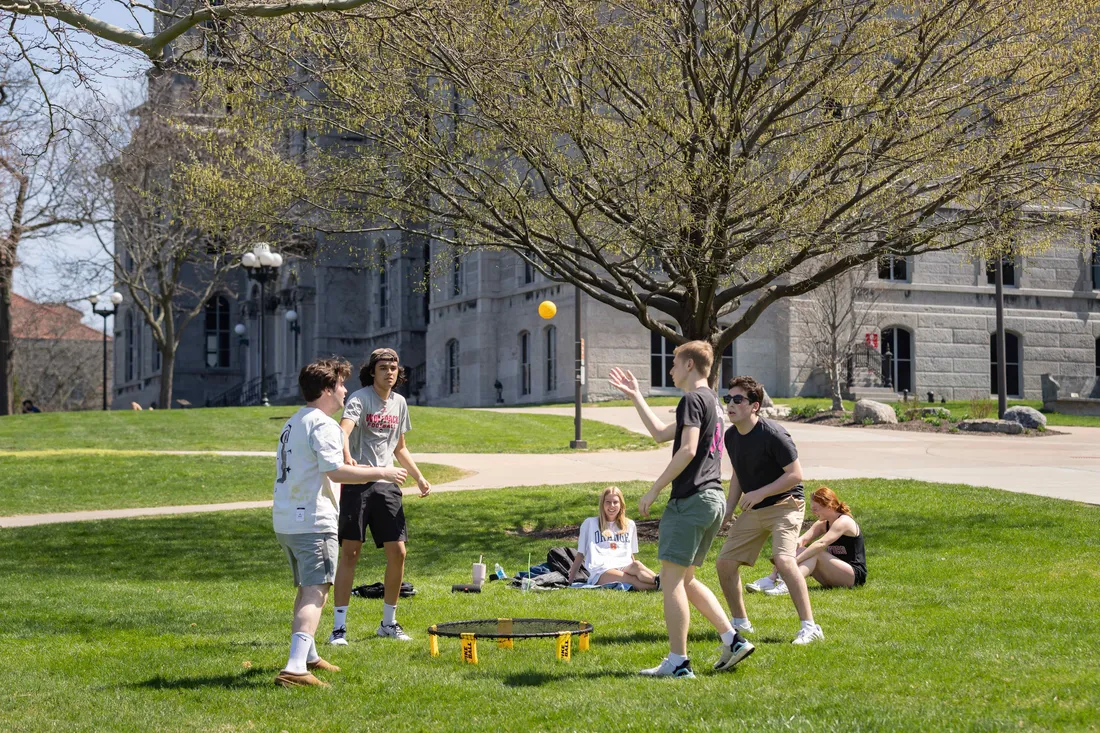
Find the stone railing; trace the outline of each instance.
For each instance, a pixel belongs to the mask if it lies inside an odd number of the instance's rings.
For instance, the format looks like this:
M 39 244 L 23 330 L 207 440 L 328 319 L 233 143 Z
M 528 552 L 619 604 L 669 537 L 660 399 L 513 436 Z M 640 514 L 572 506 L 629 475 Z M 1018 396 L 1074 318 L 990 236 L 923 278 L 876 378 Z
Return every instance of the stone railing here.
M 1044 411 L 1068 414 L 1100 416 L 1100 377 L 1060 377 L 1056 379 L 1044 372 L 1041 376 L 1042 397 Z

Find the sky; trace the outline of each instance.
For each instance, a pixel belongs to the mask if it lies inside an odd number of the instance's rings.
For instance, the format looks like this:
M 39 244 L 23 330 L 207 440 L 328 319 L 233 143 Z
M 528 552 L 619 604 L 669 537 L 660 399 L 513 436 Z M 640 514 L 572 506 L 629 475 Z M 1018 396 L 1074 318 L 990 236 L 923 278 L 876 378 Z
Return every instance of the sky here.
M 99 283 L 77 282 L 62 264 L 66 259 L 85 259 L 96 256 L 105 259 L 98 241 L 93 235 L 76 231 L 57 235 L 51 238 L 30 241 L 20 246 L 18 253 L 20 264 L 15 270 L 13 288 L 16 293 L 33 300 L 57 302 L 63 300 L 85 312 L 85 323 L 102 330 L 103 319 L 91 313 L 91 306 L 85 298 L 93 292 L 109 292 L 112 283 L 106 280 Z M 101 45 L 87 50 L 103 62 L 95 66 L 109 70 L 88 80 L 111 99 L 139 95 L 144 87 L 143 73 L 150 64 L 134 53 Z M 128 29 L 136 29 L 137 26 L 127 10 L 117 3 L 109 2 L 100 5 L 95 13 L 96 17 Z M 139 18 L 146 28 L 150 27 L 149 14 L 143 11 Z M 28 27 L 40 21 L 27 21 Z

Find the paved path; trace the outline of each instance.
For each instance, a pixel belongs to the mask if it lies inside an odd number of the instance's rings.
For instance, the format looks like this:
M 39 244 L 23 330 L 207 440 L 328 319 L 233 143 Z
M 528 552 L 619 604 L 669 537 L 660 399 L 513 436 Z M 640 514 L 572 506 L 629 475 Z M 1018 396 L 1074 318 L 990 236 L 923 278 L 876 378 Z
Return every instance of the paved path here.
M 1100 428 L 1056 428 L 1068 435 L 1033 438 L 1014 438 L 1003 436 L 939 434 L 816 426 L 785 422 L 798 445 L 804 470 L 811 482 L 857 477 L 911 479 L 943 483 L 960 483 L 1100 504 Z M 435 491 L 447 491 L 592 482 L 610 483 L 634 480 L 650 481 L 665 468 L 670 452 L 668 448 L 649 451 L 601 451 L 555 454 L 445 454 L 413 453 L 417 461 L 449 465 L 473 472 L 462 479 L 435 487 Z M 204 512 L 269 507 L 270 501 L 143 508 L 0 517 L 0 528 L 100 519 Z M 644 427 L 633 408 L 585 408 L 584 416 L 644 433 Z M 525 408 L 505 411 L 572 415 L 572 408 Z M 227 451 L 219 454 L 274 457 L 274 452 Z M 659 417 L 672 419 L 672 408 L 656 408 Z M 209 454 L 194 451 L 163 451 L 175 455 Z M 724 473 L 729 476 L 728 461 Z

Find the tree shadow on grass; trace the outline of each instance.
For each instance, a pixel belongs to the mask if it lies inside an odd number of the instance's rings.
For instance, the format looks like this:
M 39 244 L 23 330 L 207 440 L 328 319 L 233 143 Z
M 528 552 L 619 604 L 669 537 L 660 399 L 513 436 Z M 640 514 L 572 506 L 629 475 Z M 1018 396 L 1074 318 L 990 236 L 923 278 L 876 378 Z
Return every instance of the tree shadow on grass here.
M 641 643 L 668 643 L 668 634 L 662 626 L 657 626 L 651 631 L 637 631 L 626 633 L 619 633 L 601 634 L 597 628 L 592 638 L 594 644 L 607 645 L 631 645 Z M 718 634 L 708 625 L 704 625 L 702 629 L 690 631 L 687 639 L 691 642 L 700 642 L 713 641 L 717 644 Z
M 501 683 L 508 687 L 537 687 L 556 682 L 573 681 L 580 679 L 588 679 L 595 680 L 613 678 L 632 678 L 637 676 L 637 672 L 632 672 L 620 670 L 604 670 L 573 674 L 569 673 L 557 674 L 542 672 L 526 672 L 507 675 L 502 678 Z
M 263 667 L 254 667 L 238 673 L 217 675 L 171 678 L 159 675 L 144 681 L 126 684 L 120 687 L 132 689 L 155 689 L 182 690 L 212 688 L 235 689 L 265 687 L 271 685 L 277 670 Z

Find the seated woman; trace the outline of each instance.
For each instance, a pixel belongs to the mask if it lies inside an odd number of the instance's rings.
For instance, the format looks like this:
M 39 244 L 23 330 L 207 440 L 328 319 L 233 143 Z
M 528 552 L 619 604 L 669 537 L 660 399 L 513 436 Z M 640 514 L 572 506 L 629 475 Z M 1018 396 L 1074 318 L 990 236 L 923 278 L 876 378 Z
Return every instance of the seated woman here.
M 813 577 L 825 588 L 840 587 L 850 588 L 863 585 L 867 577 L 864 540 L 860 527 L 855 521 L 848 506 L 830 488 L 822 486 L 812 494 L 811 510 L 818 519 L 798 540 L 797 561 L 804 577 Z M 785 584 L 775 571 L 770 575 L 746 586 L 750 592 L 763 592 L 767 595 L 783 595 L 789 593 Z
M 633 556 L 638 550 L 637 530 L 634 522 L 625 516 L 625 500 L 619 487 L 611 486 L 602 491 L 598 516 L 587 518 L 581 526 L 578 543 L 578 554 L 569 570 L 568 579 L 572 583 L 582 564 L 589 573 L 588 585 L 601 585 L 618 582 L 628 583 L 638 590 L 657 590 L 658 582 L 654 573 Z

